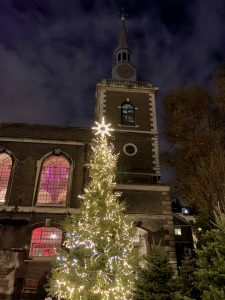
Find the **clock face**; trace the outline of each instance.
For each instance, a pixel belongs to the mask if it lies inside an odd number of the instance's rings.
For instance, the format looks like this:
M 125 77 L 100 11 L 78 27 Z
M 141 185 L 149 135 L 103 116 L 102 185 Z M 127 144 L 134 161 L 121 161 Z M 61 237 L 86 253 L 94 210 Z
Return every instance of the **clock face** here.
M 123 64 L 125 65 L 122 65 L 118 66 L 117 71 L 118 75 L 122 78 L 127 79 L 131 78 L 134 74 L 134 72 L 133 68 L 129 65 Z

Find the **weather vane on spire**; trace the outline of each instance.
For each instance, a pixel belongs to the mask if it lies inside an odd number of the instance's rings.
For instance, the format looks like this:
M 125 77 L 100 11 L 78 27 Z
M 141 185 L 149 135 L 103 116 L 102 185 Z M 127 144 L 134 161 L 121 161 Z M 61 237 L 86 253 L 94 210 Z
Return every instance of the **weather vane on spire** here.
M 96 126 L 97 125 L 96 127 L 92 127 L 93 130 L 96 130 L 95 135 L 99 135 L 102 137 L 100 138 L 105 138 L 107 136 L 111 136 L 110 132 L 114 130 L 112 128 L 108 128 L 112 125 L 110 124 L 105 124 L 105 120 L 103 116 L 101 123 L 95 122 Z
M 119 14 L 121 18 L 121 20 L 125 20 L 125 17 L 127 17 L 127 13 L 126 15 L 124 9 L 122 6 L 121 11 Z

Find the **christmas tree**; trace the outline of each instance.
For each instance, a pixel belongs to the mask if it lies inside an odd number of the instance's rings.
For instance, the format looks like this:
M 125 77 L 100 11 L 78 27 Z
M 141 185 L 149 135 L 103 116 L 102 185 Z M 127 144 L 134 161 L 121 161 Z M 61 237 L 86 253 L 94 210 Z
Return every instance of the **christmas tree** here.
M 125 205 L 118 201 L 119 193 L 115 191 L 115 173 L 117 160 L 117 156 L 113 152 L 113 147 L 107 140 L 106 136 L 110 134 L 111 129 L 105 123 L 103 118 L 101 125 L 96 122 L 97 126 L 95 128 L 97 137 L 92 148 L 92 156 L 89 163 L 90 181 L 87 187 L 85 188 L 81 206 L 79 220 L 74 216 L 66 220 L 63 229 L 65 233 L 64 249 L 58 251 L 56 266 L 53 268 L 49 291 L 51 295 L 68 300 L 91 300 L 100 299 L 104 300 L 125 299 L 129 299 L 132 294 L 134 278 L 134 265 L 136 261 L 136 251 L 134 245 L 134 239 L 135 229 L 124 213 Z
M 201 294 L 200 290 L 196 287 L 196 276 L 195 272 L 197 267 L 196 264 L 196 260 L 193 258 L 189 257 L 185 257 L 182 263 L 180 270 L 179 275 L 176 279 L 176 284 L 177 288 L 182 295 L 190 298 L 187 299 L 191 299 L 200 300 L 201 298 Z
M 197 254 L 197 270 L 195 271 L 195 275 L 197 279 L 196 287 L 202 292 L 202 298 L 200 298 L 204 300 L 219 299 L 225 299 L 225 214 L 219 210 L 215 215 L 215 226 L 216 228 L 206 232 L 205 236 L 204 236 L 206 243 L 202 248 L 203 249 L 196 250 Z
M 177 299 L 176 296 L 174 283 L 173 278 L 173 271 L 169 263 L 168 257 L 162 254 L 160 247 L 155 245 L 152 245 L 145 259 L 143 268 L 139 268 L 138 276 L 137 277 L 134 295 L 134 300 L 172 300 Z M 182 297 L 178 299 L 183 299 Z

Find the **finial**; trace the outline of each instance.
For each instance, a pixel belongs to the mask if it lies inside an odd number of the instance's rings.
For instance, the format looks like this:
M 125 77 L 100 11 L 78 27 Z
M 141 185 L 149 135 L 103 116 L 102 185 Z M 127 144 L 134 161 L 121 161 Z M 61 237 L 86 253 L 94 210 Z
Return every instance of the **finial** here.
M 127 14 L 125 14 L 124 9 L 125 8 L 121 8 L 120 17 L 123 22 L 127 16 Z

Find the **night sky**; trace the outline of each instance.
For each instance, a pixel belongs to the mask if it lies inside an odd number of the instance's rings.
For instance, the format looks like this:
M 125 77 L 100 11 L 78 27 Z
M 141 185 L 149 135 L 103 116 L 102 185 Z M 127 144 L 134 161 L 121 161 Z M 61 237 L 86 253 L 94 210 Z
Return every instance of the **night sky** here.
M 89 126 L 93 124 L 95 86 L 97 81 L 104 78 L 110 78 L 113 61 L 113 53 L 117 43 L 119 24 L 119 12 L 123 6 L 127 13 L 127 26 L 129 45 L 133 51 L 133 62 L 137 68 L 138 79 L 151 82 L 161 88 L 158 97 L 158 111 L 161 111 L 161 98 L 169 89 L 177 85 L 195 81 L 211 86 L 211 73 L 217 64 L 223 61 L 225 57 L 225 0 L 191 0 L 185 1 L 161 0 L 117 1 L 85 0 L 81 1 L 71 0 L 7 0 L 0 2 L 0 95 L 1 102 L 0 121 L 7 122 L 40 123 L 62 125 Z
M 74 0 L 6 0 L 0 2 L 0 97 L 1 101 L 0 118 L 1 122 L 40 123 L 57 125 L 92 126 L 94 117 L 95 91 L 96 82 L 104 78 L 110 78 L 114 50 L 117 44 L 119 25 L 119 12 L 123 6 L 127 14 L 127 26 L 129 46 L 133 51 L 133 62 L 137 69 L 138 80 L 149 81 L 160 88 L 157 100 L 158 118 L 160 122 L 162 110 L 162 97 L 172 88 L 179 84 L 185 84 L 191 81 L 196 81 L 212 88 L 212 71 L 218 64 L 223 62 L 225 57 L 225 0 L 134 0 L 128 1 Z

